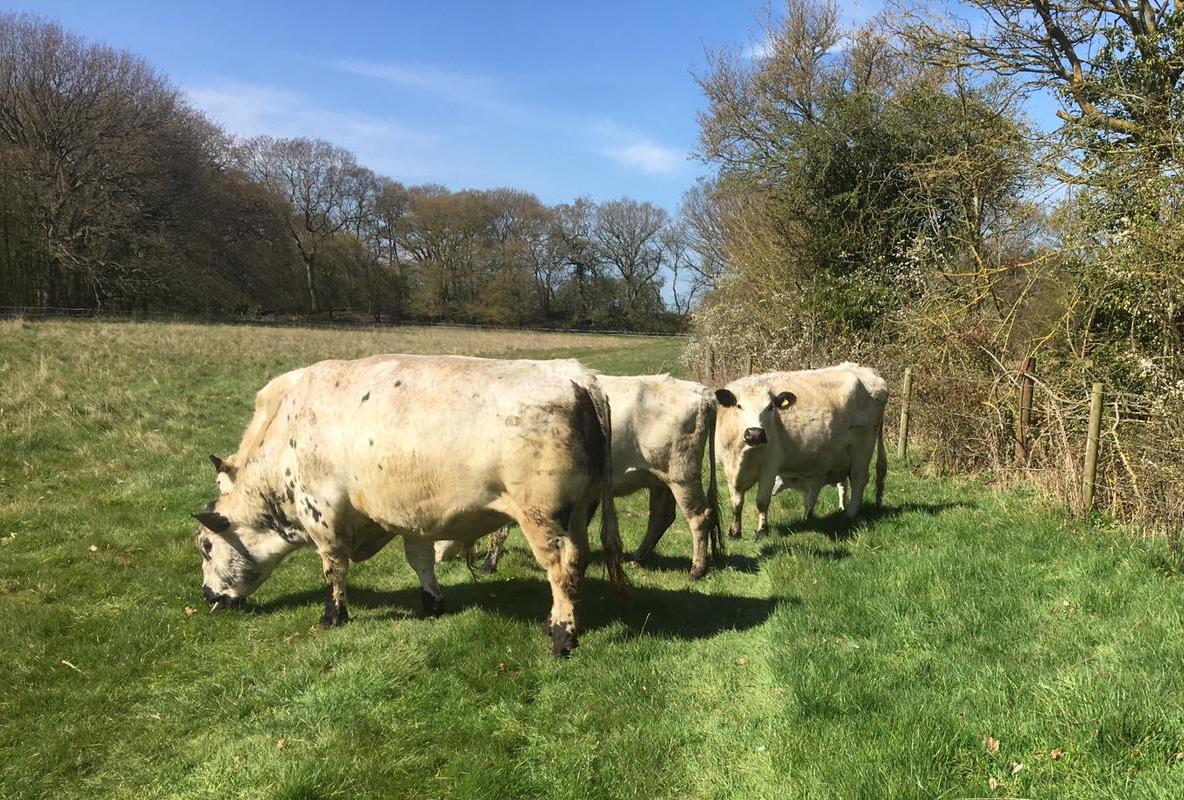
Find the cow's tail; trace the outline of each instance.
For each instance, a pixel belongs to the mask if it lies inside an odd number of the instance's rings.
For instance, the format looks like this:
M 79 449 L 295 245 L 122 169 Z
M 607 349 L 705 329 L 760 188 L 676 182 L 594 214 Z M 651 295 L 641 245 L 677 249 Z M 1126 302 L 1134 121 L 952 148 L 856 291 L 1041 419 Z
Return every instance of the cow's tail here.
M 716 565 L 721 567 L 725 564 L 726 549 L 722 534 L 721 522 L 722 512 L 719 501 L 717 478 L 717 469 L 715 447 L 715 438 L 716 418 L 718 405 L 712 400 L 707 406 L 707 445 L 709 477 L 707 492 L 708 512 L 710 516 L 710 545 L 712 558 Z
M 886 452 L 883 432 L 884 422 L 882 414 L 878 431 L 875 494 L 875 502 L 877 507 L 881 506 L 884 492 L 886 474 L 888 469 Z
M 597 385 L 584 387 L 592 401 L 602 437 L 603 449 L 600 502 L 601 512 L 600 536 L 608 576 L 613 589 L 621 595 L 627 591 L 628 581 L 623 567 L 624 547 L 620 535 L 614 501 L 612 484 L 613 474 L 611 439 L 612 435 L 610 406 L 604 393 Z

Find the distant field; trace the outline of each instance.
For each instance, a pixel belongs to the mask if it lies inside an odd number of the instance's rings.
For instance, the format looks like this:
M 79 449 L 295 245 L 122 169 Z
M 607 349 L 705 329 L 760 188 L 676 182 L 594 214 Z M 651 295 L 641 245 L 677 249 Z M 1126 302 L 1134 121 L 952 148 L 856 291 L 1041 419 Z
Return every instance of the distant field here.
M 272 375 L 317 359 L 399 351 L 530 357 L 574 356 L 608 373 L 678 371 L 681 340 L 430 328 L 350 331 L 90 322 L 0 323 L 0 798 L 509 798 L 1174 798 L 1184 797 L 1184 593 L 1179 562 L 1162 544 L 1047 510 L 1023 493 L 994 491 L 977 482 L 918 477 L 894 462 L 885 507 L 849 530 L 833 516 L 833 493 L 823 498 L 821 522 L 803 524 L 800 499 L 787 493 L 775 499 L 771 540 L 732 543 L 728 567 L 693 585 L 687 578 L 689 535 L 681 517 L 664 541 L 652 571 L 632 570 L 632 600 L 618 601 L 594 564 L 584 599 L 585 636 L 570 661 L 552 660 L 539 624 L 550 602 L 545 579 L 516 535 L 500 575 L 475 581 L 462 564 L 444 564 L 441 579 L 453 613 L 437 621 L 418 620 L 419 584 L 397 546 L 350 570 L 351 624 L 325 633 L 316 628 L 323 596 L 317 558 L 299 553 L 262 587 L 250 612 L 206 613 L 190 514 L 214 496 L 207 454 L 232 451 L 251 413 L 254 392 Z M 646 521 L 643 495 L 619 503 L 626 545 L 639 543 Z

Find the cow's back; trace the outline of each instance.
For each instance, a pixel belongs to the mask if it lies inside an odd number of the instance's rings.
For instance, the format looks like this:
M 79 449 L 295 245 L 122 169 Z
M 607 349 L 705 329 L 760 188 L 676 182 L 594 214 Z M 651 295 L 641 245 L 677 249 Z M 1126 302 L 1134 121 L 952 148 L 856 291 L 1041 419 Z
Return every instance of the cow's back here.
M 432 538 L 470 538 L 493 529 L 507 517 L 554 505 L 565 495 L 578 496 L 599 467 L 594 438 L 600 434 L 594 411 L 581 398 L 582 387 L 595 377 L 576 362 L 557 362 L 544 371 L 536 362 L 490 360 L 464 357 L 388 355 L 352 361 L 324 361 L 308 367 L 288 389 L 267 437 L 273 469 L 291 473 L 308 495 L 335 508 L 347 508 L 389 530 L 418 533 Z

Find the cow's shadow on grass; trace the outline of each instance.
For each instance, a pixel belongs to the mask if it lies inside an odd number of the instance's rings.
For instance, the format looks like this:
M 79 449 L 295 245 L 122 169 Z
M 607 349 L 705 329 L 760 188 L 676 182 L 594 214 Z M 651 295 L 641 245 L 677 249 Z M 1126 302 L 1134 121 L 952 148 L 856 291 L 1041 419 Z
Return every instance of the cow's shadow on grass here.
M 753 597 L 724 594 L 707 594 L 692 590 L 631 586 L 625 599 L 615 595 L 606 579 L 589 575 L 580 599 L 580 621 L 586 632 L 621 623 L 633 634 L 685 640 L 708 638 L 728 630 L 746 630 L 764 623 L 779 605 L 801 605 L 799 597 Z M 442 587 L 449 614 L 473 608 L 512 619 L 541 624 L 552 603 L 547 581 L 540 575 L 538 579 L 518 577 L 503 579 L 495 576 Z M 421 614 L 421 597 L 418 585 L 389 591 L 361 585 L 348 587 L 347 596 L 354 619 L 368 621 L 412 618 Z M 301 591 L 251 606 L 250 612 L 265 613 L 307 605 L 310 617 L 318 616 L 326 593 L 324 589 Z
M 870 504 L 862 506 L 859 517 L 850 521 L 842 510 L 827 515 L 808 518 L 800 516 L 787 522 L 774 523 L 771 527 L 773 532 L 782 536 L 803 533 L 820 533 L 835 541 L 845 541 L 855 538 L 860 532 L 873 528 L 878 522 L 895 518 L 908 513 L 919 513 L 935 516 L 954 508 L 973 507 L 973 503 L 956 501 L 940 503 L 907 503 L 877 506 Z
M 691 560 L 686 556 L 675 556 L 654 552 L 639 566 L 630 569 L 647 571 L 680 573 L 689 573 Z M 729 569 L 743 573 L 754 574 L 759 571 L 760 563 L 758 558 L 748 555 L 728 552 L 722 569 Z M 709 555 L 708 562 L 710 572 L 719 569 Z

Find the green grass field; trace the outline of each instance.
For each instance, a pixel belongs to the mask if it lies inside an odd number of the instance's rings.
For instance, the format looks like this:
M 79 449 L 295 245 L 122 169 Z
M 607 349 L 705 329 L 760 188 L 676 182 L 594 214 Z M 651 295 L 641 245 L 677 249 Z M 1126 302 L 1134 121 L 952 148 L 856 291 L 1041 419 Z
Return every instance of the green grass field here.
M 250 415 L 255 390 L 278 372 L 325 357 L 406 351 L 579 358 L 608 373 L 678 370 L 679 340 L 422 329 L 371 332 L 172 325 L 0 322 L 0 798 L 174 798 L 963 798 L 1181 798 L 1184 794 L 1184 586 L 1176 560 L 1158 540 L 1145 541 L 1103 522 L 1070 519 L 1027 496 L 970 481 L 920 477 L 894 462 L 884 507 L 850 530 L 834 517 L 834 493 L 824 496 L 821 521 L 804 525 L 797 495 L 776 498 L 769 541 L 731 543 L 729 566 L 692 585 L 687 576 L 689 536 L 681 517 L 661 545 L 652 571 L 632 570 L 632 600 L 617 600 L 595 564 L 583 598 L 584 637 L 571 660 L 552 660 L 539 625 L 550 603 L 546 582 L 516 534 L 499 575 L 474 580 L 462 564 L 445 564 L 440 573 L 453 613 L 437 621 L 419 620 L 419 584 L 396 546 L 350 571 L 351 624 L 338 630 L 318 630 L 323 594 L 317 557 L 299 553 L 261 588 L 250 611 L 208 614 L 200 598 L 200 567 L 189 515 L 215 495 L 207 454 L 232 452 Z M 618 503 L 627 546 L 644 532 L 645 500 L 639 495 Z

